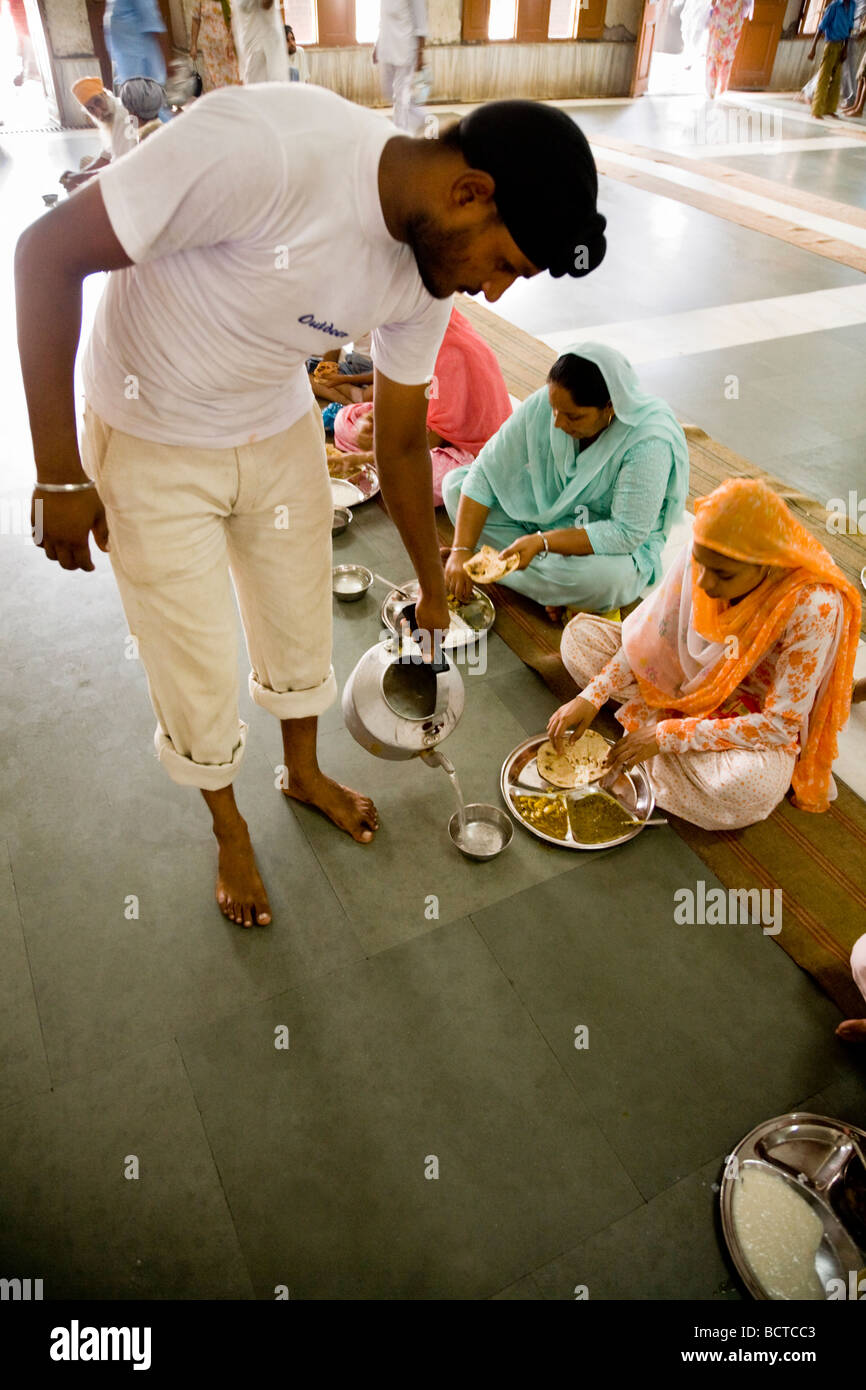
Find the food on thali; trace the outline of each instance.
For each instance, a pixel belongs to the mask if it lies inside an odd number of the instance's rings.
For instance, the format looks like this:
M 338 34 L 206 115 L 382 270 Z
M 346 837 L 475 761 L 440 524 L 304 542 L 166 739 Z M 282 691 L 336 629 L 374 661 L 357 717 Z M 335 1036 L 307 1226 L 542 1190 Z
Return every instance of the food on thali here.
M 564 797 L 552 796 L 548 794 L 536 795 L 514 795 L 513 800 L 514 806 L 523 821 L 551 837 L 562 840 L 566 839 L 569 823 L 568 812 Z
M 493 583 L 515 570 L 519 565 L 519 556 L 513 555 L 506 560 L 501 559 L 498 552 L 492 546 L 484 545 L 478 553 L 464 563 L 463 567 L 468 576 L 476 583 Z
M 541 776 L 554 786 L 568 788 L 585 785 L 600 774 L 605 764 L 609 750 L 609 745 L 602 736 L 593 730 L 588 730 L 574 743 L 565 743 L 563 754 L 558 753 L 549 739 L 538 748 L 536 756 L 536 765 Z
M 359 472 L 357 458 L 343 454 L 340 450 L 330 444 L 326 444 L 327 465 L 330 476 L 334 478 L 347 478 Z
M 635 818 L 614 798 L 600 791 L 567 800 L 568 819 L 574 839 L 584 844 L 597 844 L 616 839 L 635 827 Z
M 819 1300 L 827 1297 L 815 1267 L 815 1257 L 824 1235 L 823 1223 L 809 1201 L 782 1177 L 752 1166 L 745 1166 L 736 1182 L 733 1203 L 733 1224 L 737 1239 L 757 1281 L 772 1300 Z

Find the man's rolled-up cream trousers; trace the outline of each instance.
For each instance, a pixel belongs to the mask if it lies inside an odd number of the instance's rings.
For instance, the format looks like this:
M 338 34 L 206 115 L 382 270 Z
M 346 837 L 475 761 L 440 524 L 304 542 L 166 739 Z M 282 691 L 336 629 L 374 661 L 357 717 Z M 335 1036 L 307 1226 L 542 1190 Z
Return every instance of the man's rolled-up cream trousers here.
M 106 510 L 112 562 L 130 632 L 137 640 L 158 725 L 154 739 L 158 755 L 174 782 L 215 791 L 233 782 L 243 756 L 247 727 L 238 717 L 237 632 L 233 580 L 252 667 L 249 683 L 252 700 L 282 720 L 318 715 L 336 699 L 337 687 L 331 663 L 331 526 L 333 509 L 320 411 L 315 406 L 288 430 L 266 439 L 230 449 L 205 449 L 157 444 L 117 431 L 87 407 L 82 442 L 83 469 L 95 482 Z

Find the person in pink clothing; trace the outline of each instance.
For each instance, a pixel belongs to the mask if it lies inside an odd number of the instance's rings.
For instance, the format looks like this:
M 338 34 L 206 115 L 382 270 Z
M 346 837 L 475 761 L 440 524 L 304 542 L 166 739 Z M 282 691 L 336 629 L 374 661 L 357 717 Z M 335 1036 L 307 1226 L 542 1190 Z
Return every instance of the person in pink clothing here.
M 462 314 L 452 307 L 450 320 L 440 347 L 429 389 L 427 432 L 433 467 L 434 501 L 437 506 L 442 504 L 442 479 L 455 468 L 469 465 L 512 412 L 511 401 L 495 354 Z M 373 449 L 369 430 L 373 403 L 363 402 L 347 406 L 337 413 L 334 424 L 335 445 L 345 454 Z
M 727 92 L 731 71 L 741 35 L 746 22 L 751 19 L 754 12 L 754 0 L 713 0 L 709 21 L 708 43 L 706 57 L 706 86 L 708 96 L 712 99 Z

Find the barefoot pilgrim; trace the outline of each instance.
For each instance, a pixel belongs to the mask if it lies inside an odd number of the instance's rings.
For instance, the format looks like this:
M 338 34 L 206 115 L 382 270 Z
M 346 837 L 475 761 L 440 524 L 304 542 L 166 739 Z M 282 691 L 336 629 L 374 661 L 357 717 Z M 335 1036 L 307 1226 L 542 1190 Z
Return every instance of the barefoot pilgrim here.
M 217 899 L 224 915 L 245 928 L 271 921 L 269 901 L 233 791 L 248 732 L 237 711 L 234 581 L 251 658 L 251 698 L 281 722 L 288 795 L 316 807 L 358 842 L 370 842 L 379 823 L 374 803 L 318 768 L 317 719 L 338 693 L 331 661 L 331 500 L 322 424 L 304 362 L 372 329 L 376 460 L 384 499 L 409 553 L 420 584 L 417 624 L 426 635 L 449 628 L 449 609 L 434 519 L 426 392 L 457 289 L 496 301 L 518 276 L 587 274 L 604 258 L 604 219 L 596 209 L 597 174 L 587 141 L 570 117 L 552 108 L 523 100 L 482 105 L 433 140 L 413 141 L 373 112 L 314 86 L 276 83 L 214 91 L 23 233 L 16 255 L 20 350 L 43 514 L 42 549 L 65 570 L 93 570 L 89 538 L 109 553 L 131 633 L 136 636 L 157 720 L 155 746 L 171 779 L 200 791 L 212 815 L 219 852 Z M 110 272 L 84 358 L 86 409 L 80 454 L 72 389 L 83 279 L 96 271 Z M 351 265 L 351 275 L 334 275 L 335 258 Z

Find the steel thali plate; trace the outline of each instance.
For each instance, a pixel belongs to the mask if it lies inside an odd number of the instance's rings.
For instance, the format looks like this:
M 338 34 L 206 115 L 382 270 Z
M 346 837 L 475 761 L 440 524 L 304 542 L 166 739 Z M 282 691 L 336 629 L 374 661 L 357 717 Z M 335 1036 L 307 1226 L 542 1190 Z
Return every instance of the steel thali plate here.
M 510 753 L 502 765 L 500 784 L 502 797 L 518 824 L 537 838 L 561 848 L 582 851 L 590 851 L 608 849 L 633 839 L 642 829 L 654 810 L 655 802 L 650 778 L 642 766 L 637 765 L 620 776 L 610 790 L 615 799 L 641 823 L 628 828 L 622 835 L 606 841 L 590 843 L 575 839 L 570 822 L 565 839 L 550 835 L 525 820 L 517 808 L 515 797 L 542 792 L 557 792 L 564 797 L 586 794 L 584 787 L 571 791 L 555 787 L 539 773 L 535 754 L 548 737 L 546 732 L 527 739 Z

